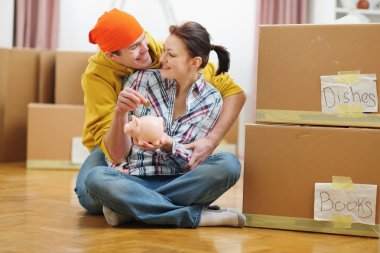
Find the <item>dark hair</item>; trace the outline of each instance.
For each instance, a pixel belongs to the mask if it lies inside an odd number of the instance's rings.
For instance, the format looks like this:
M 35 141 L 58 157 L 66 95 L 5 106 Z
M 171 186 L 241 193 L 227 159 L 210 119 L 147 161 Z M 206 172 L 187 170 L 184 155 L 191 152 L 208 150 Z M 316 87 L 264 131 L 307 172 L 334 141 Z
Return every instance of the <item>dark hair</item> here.
M 119 50 L 115 50 L 117 51 L 112 51 L 111 53 L 116 55 L 119 56 L 121 55 L 121 51 Z
M 218 57 L 219 64 L 218 69 L 216 75 L 218 75 L 229 70 L 230 64 L 230 55 L 224 46 L 214 45 L 210 44 L 211 37 L 205 28 L 201 25 L 195 22 L 187 22 L 177 26 L 173 25 L 169 27 L 170 34 L 174 35 L 182 39 L 186 46 L 189 52 L 192 57 L 201 57 L 202 61 L 200 68 L 204 68 L 208 63 L 210 51 L 213 50 L 215 51 Z

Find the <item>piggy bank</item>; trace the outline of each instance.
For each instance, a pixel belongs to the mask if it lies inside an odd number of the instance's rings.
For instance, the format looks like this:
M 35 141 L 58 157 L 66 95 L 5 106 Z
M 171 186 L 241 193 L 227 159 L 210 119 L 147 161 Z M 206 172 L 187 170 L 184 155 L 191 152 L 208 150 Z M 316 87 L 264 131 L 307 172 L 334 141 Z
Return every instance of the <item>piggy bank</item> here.
M 129 135 L 138 140 L 138 145 L 142 145 L 143 141 L 151 143 L 154 145 L 158 145 L 163 135 L 163 119 L 164 118 L 150 115 L 143 116 L 139 118 L 132 115 L 132 120 L 124 125 L 124 132 Z

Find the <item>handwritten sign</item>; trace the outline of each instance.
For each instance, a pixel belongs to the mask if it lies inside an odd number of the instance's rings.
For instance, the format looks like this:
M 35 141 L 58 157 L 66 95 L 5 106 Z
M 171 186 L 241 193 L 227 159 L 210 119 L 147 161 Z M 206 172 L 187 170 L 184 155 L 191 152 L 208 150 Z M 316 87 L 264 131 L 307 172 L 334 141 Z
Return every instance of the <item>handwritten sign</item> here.
M 321 93 L 322 113 L 348 113 L 378 112 L 378 99 L 376 85 L 376 74 L 359 74 L 352 78 L 344 78 L 344 76 L 335 75 L 331 76 L 321 76 Z
M 333 189 L 331 183 L 315 183 L 314 210 L 314 220 L 333 221 L 335 217 L 340 216 L 347 215 L 351 216 L 352 223 L 361 223 L 371 225 L 375 225 L 376 209 L 376 199 L 377 187 L 376 185 L 354 184 L 355 188 L 351 190 L 337 189 Z

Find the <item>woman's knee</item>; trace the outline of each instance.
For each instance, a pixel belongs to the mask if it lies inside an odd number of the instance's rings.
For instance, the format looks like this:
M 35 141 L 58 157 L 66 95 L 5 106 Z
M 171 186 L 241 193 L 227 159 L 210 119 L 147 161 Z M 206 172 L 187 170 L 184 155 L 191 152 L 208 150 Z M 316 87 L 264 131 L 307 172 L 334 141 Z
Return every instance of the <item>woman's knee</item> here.
M 240 174 L 241 166 L 240 162 L 235 155 L 232 154 L 227 152 L 222 153 L 216 154 L 218 161 L 218 169 L 222 170 L 224 174 L 234 177 L 235 177 L 239 178 Z
M 209 177 L 216 181 L 221 182 L 227 182 L 230 186 L 236 183 L 240 177 L 240 173 L 241 167 L 239 160 L 233 154 L 225 152 L 227 153 L 219 153 L 211 156 L 206 162 L 207 166 L 205 172 L 210 173 Z
M 101 214 L 102 212 L 102 205 L 96 201 L 88 191 L 87 188 L 86 184 L 89 174 L 87 174 L 86 177 L 81 180 L 81 183 L 77 183 L 75 190 L 76 193 L 79 201 L 80 205 L 85 209 L 91 214 Z M 92 180 L 88 181 L 92 183 Z
M 104 186 L 103 180 L 105 175 L 106 175 L 106 171 L 110 168 L 108 168 L 104 166 L 98 166 L 100 167 L 95 167 L 91 169 L 91 170 L 88 174 L 84 180 L 84 185 L 88 192 L 95 192 L 100 190 L 101 191 L 100 187 Z
M 95 199 L 107 199 L 113 196 L 120 194 L 121 191 L 128 191 L 131 185 L 126 183 L 125 175 L 113 168 L 104 166 L 100 166 L 92 169 L 86 178 L 84 183 L 88 193 Z

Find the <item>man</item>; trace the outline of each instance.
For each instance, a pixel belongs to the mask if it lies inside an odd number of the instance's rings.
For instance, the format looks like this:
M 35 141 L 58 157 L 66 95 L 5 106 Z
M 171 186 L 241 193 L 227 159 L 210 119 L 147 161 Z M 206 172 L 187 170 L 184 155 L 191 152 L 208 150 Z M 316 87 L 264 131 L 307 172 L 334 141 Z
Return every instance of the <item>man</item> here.
M 129 106 L 126 101 L 134 100 L 138 103 L 143 104 L 147 102 L 144 98 L 140 98 L 122 88 L 123 79 L 137 69 L 154 68 L 160 68 L 159 60 L 163 51 L 162 44 L 155 42 L 149 33 L 145 32 L 133 16 L 114 8 L 100 17 L 96 25 L 89 33 L 89 41 L 99 46 L 101 51 L 89 59 L 89 63 L 82 77 L 82 86 L 84 93 L 84 100 L 86 111 L 85 125 L 83 131 L 83 143 L 92 153 L 83 165 L 78 176 L 76 190 L 80 203 L 91 213 L 102 213 L 102 211 L 85 191 L 83 182 L 90 168 L 100 165 L 104 165 L 104 158 L 97 148 L 101 150 L 109 160 L 117 164 L 121 162 L 126 155 L 129 140 L 125 136 L 123 129 L 126 122 L 126 113 Z M 188 167 L 192 169 L 203 162 L 213 151 L 218 145 L 240 112 L 245 101 L 245 95 L 242 89 L 234 83 L 226 72 L 214 77 L 215 67 L 209 63 L 202 72 L 206 80 L 219 90 L 223 98 L 223 108 L 219 119 L 207 137 L 185 146 L 193 151 Z

